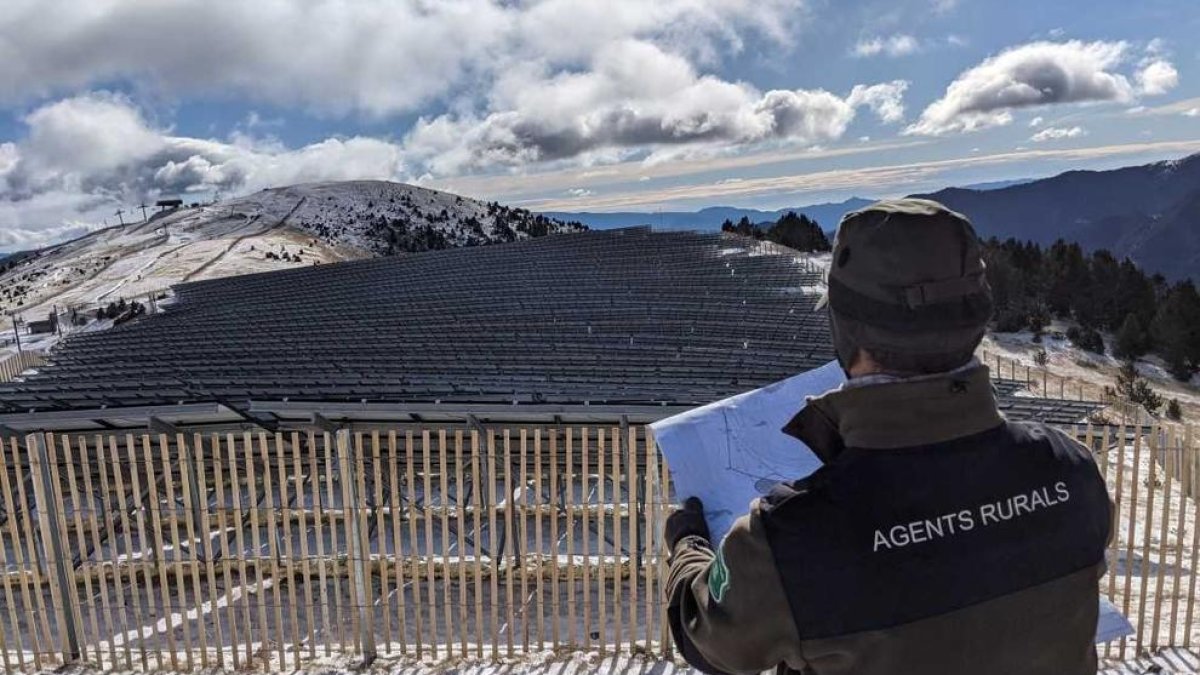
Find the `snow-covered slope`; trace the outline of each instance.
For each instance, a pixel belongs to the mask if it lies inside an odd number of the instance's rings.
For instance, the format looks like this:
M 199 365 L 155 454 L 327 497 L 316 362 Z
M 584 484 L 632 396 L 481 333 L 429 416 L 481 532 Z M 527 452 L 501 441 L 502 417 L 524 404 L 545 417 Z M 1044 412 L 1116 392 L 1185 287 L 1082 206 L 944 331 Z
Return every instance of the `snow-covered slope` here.
M 378 181 L 355 181 L 351 182 L 307 184 L 265 191 L 229 203 L 234 208 L 254 207 L 277 215 L 284 209 L 295 209 L 288 222 L 294 227 L 309 232 L 330 243 L 350 244 L 371 253 L 382 255 L 398 252 L 488 244 L 585 229 L 581 225 L 563 222 L 524 210 L 397 183 Z
M 578 230 L 580 226 L 567 224 L 525 211 L 398 183 L 377 180 L 305 184 L 267 190 L 215 204 L 183 208 L 150 217 L 147 221 L 108 228 L 21 258 L 9 268 L 0 260 L 0 312 L 18 311 L 25 320 L 43 320 L 53 308 L 90 307 L 163 290 L 179 282 L 437 248 L 476 245 Z

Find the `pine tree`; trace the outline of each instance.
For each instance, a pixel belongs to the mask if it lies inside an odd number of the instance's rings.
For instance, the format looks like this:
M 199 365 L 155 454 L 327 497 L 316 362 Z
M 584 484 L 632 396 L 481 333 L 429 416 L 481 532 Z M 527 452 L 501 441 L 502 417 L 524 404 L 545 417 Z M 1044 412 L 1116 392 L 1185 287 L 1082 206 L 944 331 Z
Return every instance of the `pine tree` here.
M 1085 261 L 1088 268 L 1088 287 L 1077 294 L 1074 300 L 1074 314 L 1077 320 L 1108 330 L 1117 330 L 1125 317 L 1114 314 L 1115 296 L 1116 291 L 1114 281 L 1119 274 L 1120 266 L 1114 256 L 1107 250 L 1097 250 Z
M 747 216 L 743 216 L 738 222 L 734 230 L 738 235 L 753 237 L 756 229 Z
M 1182 417 L 1182 411 L 1178 399 L 1172 398 L 1168 403 L 1165 413 L 1166 417 L 1174 421 L 1181 421 Z
M 1123 317 L 1133 314 L 1137 315 L 1144 329 L 1149 326 L 1154 317 L 1157 305 L 1155 286 L 1151 279 L 1129 259 L 1125 258 L 1121 263 L 1119 274 L 1116 278 L 1114 306 L 1113 310 L 1119 321 L 1124 321 Z
M 1126 362 L 1122 366 L 1117 376 L 1115 391 L 1118 396 L 1134 403 L 1142 405 L 1150 414 L 1155 415 L 1163 405 L 1164 401 L 1163 397 L 1154 392 L 1138 372 L 1133 362 Z
M 1071 326 L 1067 332 L 1067 337 L 1073 344 L 1081 349 L 1103 355 L 1105 352 L 1105 346 L 1101 335 L 1095 329 L 1088 326 Z
M 1048 284 L 1046 302 L 1051 312 L 1060 317 L 1070 317 L 1082 292 L 1090 287 L 1090 274 L 1080 246 L 1075 243 L 1068 243 L 1060 239 L 1053 244 L 1048 252 L 1047 261 Z
M 802 214 L 798 216 L 795 212 L 789 211 L 768 229 L 765 237 L 770 240 L 800 251 L 831 251 L 831 246 L 823 231 L 815 221 Z
M 1049 318 L 1046 314 L 1040 307 L 1029 313 L 1028 318 L 1028 327 L 1032 334 L 1033 343 L 1041 343 L 1046 327 L 1049 323 Z
M 1169 371 L 1179 380 L 1187 380 L 1200 365 L 1200 295 L 1191 281 L 1185 281 L 1171 288 L 1159 306 L 1158 311 L 1151 326 L 1151 333 L 1156 347 L 1166 362 Z
M 1001 333 L 1015 333 L 1025 328 L 1028 324 L 1028 313 L 1013 307 L 1009 307 L 998 311 L 995 313 L 994 331 Z
M 1148 349 L 1147 333 L 1137 314 L 1129 314 L 1124 321 L 1116 335 L 1116 340 L 1113 353 L 1119 358 L 1126 360 L 1134 360 L 1145 354 Z
M 992 239 L 986 243 L 983 252 L 983 257 L 985 262 L 987 279 L 992 290 L 993 300 L 996 316 L 1000 316 L 1019 300 L 1016 287 L 1020 281 L 1019 277 L 1020 273 L 1011 260 L 1011 256 L 996 239 Z

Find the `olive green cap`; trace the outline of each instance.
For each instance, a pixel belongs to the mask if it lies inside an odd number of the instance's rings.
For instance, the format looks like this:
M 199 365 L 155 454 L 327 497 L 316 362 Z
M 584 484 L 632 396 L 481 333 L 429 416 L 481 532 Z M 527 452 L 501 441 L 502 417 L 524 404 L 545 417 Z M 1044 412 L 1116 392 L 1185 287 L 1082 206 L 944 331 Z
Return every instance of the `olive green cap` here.
M 967 218 L 934 201 L 922 199 L 884 200 L 845 215 L 837 231 L 827 278 L 828 290 L 818 307 L 829 306 L 838 358 L 848 368 L 859 346 L 906 372 L 934 372 L 951 369 L 966 362 L 981 340 L 993 310 L 991 291 L 986 279 L 981 243 Z

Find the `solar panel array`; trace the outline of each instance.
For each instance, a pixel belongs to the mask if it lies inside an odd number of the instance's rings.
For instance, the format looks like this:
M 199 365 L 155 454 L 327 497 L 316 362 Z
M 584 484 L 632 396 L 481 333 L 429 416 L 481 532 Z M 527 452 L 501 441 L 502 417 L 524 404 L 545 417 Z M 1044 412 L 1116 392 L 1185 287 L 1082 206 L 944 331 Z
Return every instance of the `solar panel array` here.
M 176 287 L 177 303 L 164 313 L 106 331 L 71 336 L 36 375 L 0 386 L 0 412 L 31 412 L 208 402 L 291 401 L 375 403 L 685 405 L 701 404 L 764 385 L 823 364 L 834 357 L 826 313 L 813 310 L 823 281 L 819 269 L 795 252 L 728 235 L 631 228 L 547 237 L 510 244 L 440 251 L 197 282 Z M 1015 396 L 1020 383 L 1000 384 L 1002 406 L 1013 416 L 1072 422 L 1084 417 L 1094 405 Z
M 546 237 L 505 245 L 442 251 L 199 282 L 178 286 L 176 305 L 163 314 L 106 331 L 71 337 L 37 376 L 0 388 L 0 396 L 13 410 L 85 408 L 225 400 L 556 403 L 701 403 L 763 385 L 832 359 L 825 313 L 812 311 L 821 274 L 795 255 L 766 254 L 755 242 L 719 234 L 658 233 L 636 228 Z

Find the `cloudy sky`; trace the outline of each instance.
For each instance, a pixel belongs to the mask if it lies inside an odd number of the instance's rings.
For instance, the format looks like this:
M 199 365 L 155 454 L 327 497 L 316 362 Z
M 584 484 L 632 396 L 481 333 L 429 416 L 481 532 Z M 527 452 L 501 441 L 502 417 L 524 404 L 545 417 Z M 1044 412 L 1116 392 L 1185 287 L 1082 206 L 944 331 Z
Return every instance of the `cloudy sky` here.
M 891 196 L 948 185 L 1048 175 L 1070 168 L 1102 168 L 1181 156 L 1200 149 L 1200 5 L 1187 0 L 692 0 L 6 0 L 0 16 L 0 252 L 42 245 L 100 226 L 120 207 L 163 196 L 203 199 L 305 181 L 368 178 L 399 180 L 544 210 L 687 210 L 720 204 L 775 208 L 859 196 Z

